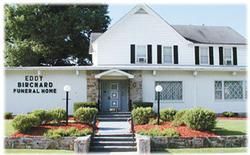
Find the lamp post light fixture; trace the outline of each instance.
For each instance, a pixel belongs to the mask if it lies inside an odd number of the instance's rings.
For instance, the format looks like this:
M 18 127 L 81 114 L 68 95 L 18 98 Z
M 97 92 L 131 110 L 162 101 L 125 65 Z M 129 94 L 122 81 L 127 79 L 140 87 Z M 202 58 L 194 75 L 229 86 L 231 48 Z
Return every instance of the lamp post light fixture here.
M 157 91 L 157 97 L 158 101 L 157 104 L 158 102 L 157 111 L 157 125 L 161 124 L 159 123 L 160 117 L 160 93 L 161 93 L 163 89 L 161 85 L 157 85 L 155 88 L 156 93 Z
M 68 102 L 69 98 L 67 97 L 69 97 L 69 93 L 71 90 L 71 86 L 70 85 L 66 85 L 64 86 L 64 90 L 66 93 L 66 125 L 68 125 Z

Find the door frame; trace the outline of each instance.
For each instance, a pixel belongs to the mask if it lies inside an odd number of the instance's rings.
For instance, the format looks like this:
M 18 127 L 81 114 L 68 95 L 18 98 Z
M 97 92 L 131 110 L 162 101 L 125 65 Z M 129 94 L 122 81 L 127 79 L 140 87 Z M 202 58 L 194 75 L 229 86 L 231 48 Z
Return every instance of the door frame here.
M 128 112 L 129 110 L 129 104 L 130 98 L 129 100 L 130 95 L 130 91 L 129 86 L 130 81 L 127 79 L 103 79 L 98 81 L 99 87 L 99 91 L 98 89 L 99 95 L 99 101 L 98 99 L 99 105 L 99 110 L 102 112 L 113 112 L 105 109 L 103 104 L 107 104 L 107 102 L 103 101 L 103 94 L 104 96 L 103 90 L 105 85 L 102 83 L 106 82 L 110 82 L 110 88 L 113 80 L 113 83 L 121 83 L 119 84 L 118 85 L 118 91 L 120 92 L 117 94 L 121 96 L 120 97 L 120 104 L 119 102 L 120 109 L 119 106 L 117 111 L 124 112 Z M 121 94 L 123 90 L 122 89 L 121 84 L 125 85 L 126 86 L 126 90 L 124 90 L 125 94 L 126 94 L 125 97 L 126 100 L 124 101 L 123 102 L 122 95 L 119 94 Z M 110 101 L 109 105 L 109 109 L 110 109 L 111 103 Z M 124 81 L 124 83 L 121 82 Z

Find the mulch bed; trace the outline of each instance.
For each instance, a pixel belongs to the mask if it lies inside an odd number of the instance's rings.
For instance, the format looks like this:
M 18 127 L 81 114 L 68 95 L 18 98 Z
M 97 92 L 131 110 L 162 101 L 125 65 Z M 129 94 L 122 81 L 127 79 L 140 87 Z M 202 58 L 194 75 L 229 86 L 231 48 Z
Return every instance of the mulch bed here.
M 165 123 L 161 123 L 161 125 L 157 126 L 159 125 L 135 125 L 135 131 L 137 132 L 143 130 L 148 130 L 154 128 L 160 128 L 158 129 L 163 130 L 169 128 L 175 129 L 178 133 L 179 132 L 181 137 L 214 137 L 219 135 L 213 134 L 215 133 L 205 131 L 201 131 L 193 130 L 187 127 L 188 126 L 183 126 L 175 127 L 171 125 L 171 122 L 163 122 Z
M 24 133 L 17 132 L 12 135 L 11 137 L 30 137 L 39 136 L 43 136 L 44 133 L 50 129 L 56 129 L 60 128 L 67 129 L 73 127 L 74 127 L 80 130 L 81 129 L 89 128 L 92 129 L 92 126 L 85 124 L 73 122 L 69 122 L 67 126 L 65 124 L 59 125 L 42 125 L 38 127 L 33 127 L 30 131 L 30 132 L 24 134 Z
M 171 122 L 164 122 L 159 125 L 160 126 L 156 125 L 147 125 L 149 124 L 143 125 L 135 125 L 135 130 L 136 132 L 144 130 L 148 130 L 153 128 L 157 128 L 161 130 L 163 130 L 169 128 L 175 129 L 178 133 L 179 132 L 181 137 L 214 137 L 219 136 L 212 132 L 206 131 L 200 131 L 191 129 L 184 125 L 177 127 L 171 125 Z M 217 117 L 217 119 L 222 120 L 247 120 L 247 117 Z

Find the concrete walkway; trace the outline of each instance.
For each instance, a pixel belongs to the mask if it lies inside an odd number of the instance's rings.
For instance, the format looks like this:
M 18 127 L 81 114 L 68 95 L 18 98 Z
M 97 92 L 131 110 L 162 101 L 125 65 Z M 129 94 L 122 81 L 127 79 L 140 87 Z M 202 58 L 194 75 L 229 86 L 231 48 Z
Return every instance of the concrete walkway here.
M 119 122 L 109 121 L 111 122 L 107 121 L 100 121 L 98 125 L 98 130 L 97 134 L 100 135 L 110 134 L 109 135 L 115 134 L 113 135 L 118 134 L 129 134 L 130 132 L 130 126 L 129 122 L 125 121 Z

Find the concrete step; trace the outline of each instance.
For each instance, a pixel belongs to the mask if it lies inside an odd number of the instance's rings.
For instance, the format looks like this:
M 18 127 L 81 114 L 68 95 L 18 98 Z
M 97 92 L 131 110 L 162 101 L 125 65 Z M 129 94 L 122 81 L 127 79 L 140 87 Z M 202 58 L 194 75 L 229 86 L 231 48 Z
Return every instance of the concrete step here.
M 131 112 L 101 112 L 99 113 L 97 114 L 99 115 L 131 115 Z
M 97 146 L 136 146 L 136 143 L 133 141 L 94 141 L 90 143 L 92 144 L 90 145 Z
M 132 132 L 131 134 L 96 134 L 95 137 L 133 137 L 133 136 Z
M 131 152 L 136 151 L 136 146 L 92 146 L 94 145 L 90 146 L 90 151 L 97 152 Z
M 111 136 L 113 137 L 94 137 L 93 136 L 92 141 L 133 141 L 136 140 L 132 137 L 121 136 L 119 137 L 115 137 Z
M 125 117 L 129 117 L 128 118 L 132 116 L 128 114 L 109 114 L 103 115 L 105 114 L 100 114 L 96 116 L 98 117 L 96 118 L 107 117 L 123 117 L 121 118 Z
M 128 121 L 128 118 L 123 118 L 117 117 L 113 118 L 115 117 L 103 117 L 101 118 L 97 118 L 97 120 L 102 121 L 112 121 L 110 122 L 115 121 Z

